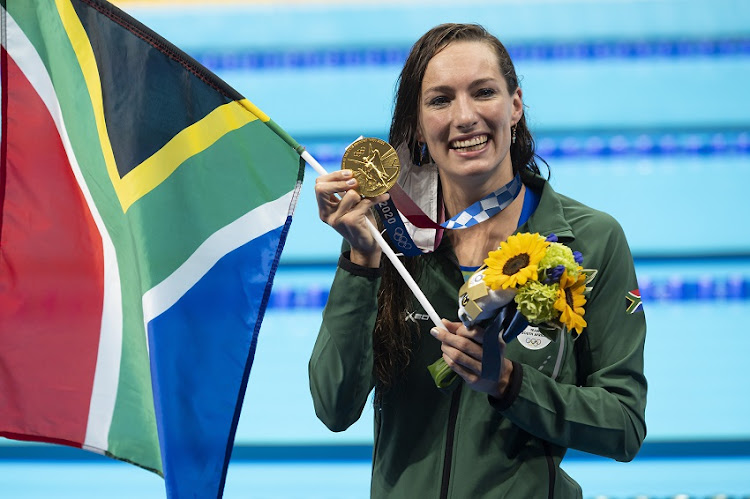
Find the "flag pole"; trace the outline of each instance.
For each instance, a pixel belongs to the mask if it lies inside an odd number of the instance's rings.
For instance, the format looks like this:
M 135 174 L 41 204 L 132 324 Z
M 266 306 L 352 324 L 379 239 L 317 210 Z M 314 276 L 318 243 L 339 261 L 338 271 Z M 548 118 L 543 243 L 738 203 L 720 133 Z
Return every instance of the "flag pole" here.
M 398 258 L 395 253 L 369 219 L 366 219 L 367 224 L 370 231 L 381 249 L 386 255 L 424 309 L 437 328 L 445 328 L 439 316 L 413 278 L 403 264 Z M 301 157 L 320 175 L 324 175 L 328 173 L 306 150 L 302 152 Z

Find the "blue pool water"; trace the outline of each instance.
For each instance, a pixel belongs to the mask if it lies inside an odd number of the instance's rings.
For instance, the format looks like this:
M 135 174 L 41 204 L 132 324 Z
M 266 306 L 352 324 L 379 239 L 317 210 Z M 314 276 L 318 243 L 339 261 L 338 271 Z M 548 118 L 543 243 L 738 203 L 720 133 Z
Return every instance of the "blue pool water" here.
M 637 460 L 628 464 L 609 462 L 573 462 L 563 468 L 583 486 L 585 499 L 659 499 L 674 498 L 681 494 L 691 498 L 728 497 L 745 498 L 750 487 L 750 459 L 706 459 Z M 2 483 L 2 497 L 21 499 L 53 498 L 58 499 L 91 499 L 105 497 L 112 499 L 158 499 L 164 497 L 163 482 L 159 477 L 120 463 L 108 464 L 23 463 L 8 462 L 0 466 L 0 479 Z M 263 499 L 363 499 L 369 496 L 370 462 L 340 462 L 323 464 L 295 463 L 237 463 L 230 465 L 224 497 L 228 499 L 252 498 Z

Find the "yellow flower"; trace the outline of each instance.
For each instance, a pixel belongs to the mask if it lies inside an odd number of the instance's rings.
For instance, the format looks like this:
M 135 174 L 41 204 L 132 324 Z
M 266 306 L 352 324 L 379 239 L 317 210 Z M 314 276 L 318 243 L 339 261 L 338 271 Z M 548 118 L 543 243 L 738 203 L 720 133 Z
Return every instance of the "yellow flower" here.
M 562 313 L 559 320 L 570 331 L 575 330 L 577 334 L 581 334 L 584 328 L 587 324 L 583 317 L 585 312 L 584 307 L 586 300 L 584 296 L 586 275 L 582 272 L 582 268 L 579 268 L 579 272 L 577 277 L 571 277 L 566 270 L 562 275 L 559 284 L 559 289 L 556 301 L 554 307 Z
M 487 266 L 484 279 L 486 285 L 495 290 L 502 289 L 515 288 L 520 285 L 524 285 L 529 280 L 538 280 L 538 263 L 545 255 L 545 251 L 549 243 L 539 234 L 520 233 L 511 236 L 501 244 L 498 249 L 489 253 L 488 258 L 484 261 Z

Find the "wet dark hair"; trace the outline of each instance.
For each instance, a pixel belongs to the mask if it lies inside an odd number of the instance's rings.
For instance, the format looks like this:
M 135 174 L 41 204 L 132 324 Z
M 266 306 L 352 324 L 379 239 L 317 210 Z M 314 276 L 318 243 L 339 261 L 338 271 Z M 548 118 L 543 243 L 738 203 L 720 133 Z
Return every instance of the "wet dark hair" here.
M 421 87 L 427 66 L 432 57 L 449 44 L 455 42 L 483 42 L 492 47 L 497 55 L 501 73 L 506 81 L 508 92 L 512 95 L 520 85 L 509 53 L 500 41 L 478 24 L 443 24 L 433 28 L 426 33 L 413 45 L 398 79 L 389 142 L 395 147 L 406 146 L 413 163 L 419 165 L 423 160 L 421 146 L 417 140 L 417 132 Z M 410 292 L 400 276 L 388 260 L 383 258 L 383 274 L 378 299 L 378 317 L 373 334 L 374 364 L 374 373 L 377 380 L 376 403 L 384 391 L 392 386 L 410 361 L 412 344 L 418 332 L 417 326 L 406 321 L 406 305 L 413 302 Z M 516 140 L 509 149 L 514 173 L 520 172 L 523 178 L 541 174 L 536 163 L 535 144 L 523 113 L 516 127 Z M 403 263 L 416 279 L 420 271 L 421 258 L 402 258 Z

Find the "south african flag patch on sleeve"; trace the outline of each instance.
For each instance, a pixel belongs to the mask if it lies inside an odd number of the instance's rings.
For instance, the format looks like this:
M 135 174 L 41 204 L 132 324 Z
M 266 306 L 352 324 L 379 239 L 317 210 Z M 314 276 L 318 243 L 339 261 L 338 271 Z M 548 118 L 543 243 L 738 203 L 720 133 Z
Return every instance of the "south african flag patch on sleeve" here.
M 638 288 L 630 291 L 626 294 L 626 312 L 630 314 L 643 311 L 642 302 L 640 292 Z

